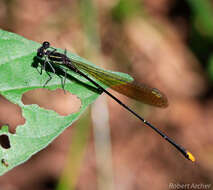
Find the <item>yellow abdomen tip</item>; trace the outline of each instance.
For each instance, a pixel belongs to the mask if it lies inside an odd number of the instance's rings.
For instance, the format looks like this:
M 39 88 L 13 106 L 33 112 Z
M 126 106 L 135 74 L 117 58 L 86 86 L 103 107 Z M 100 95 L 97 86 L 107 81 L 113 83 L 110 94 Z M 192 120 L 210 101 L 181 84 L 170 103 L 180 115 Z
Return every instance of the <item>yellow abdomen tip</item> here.
M 187 153 L 188 159 L 192 161 L 193 162 L 195 162 L 195 157 L 192 155 L 193 154 L 187 151 Z

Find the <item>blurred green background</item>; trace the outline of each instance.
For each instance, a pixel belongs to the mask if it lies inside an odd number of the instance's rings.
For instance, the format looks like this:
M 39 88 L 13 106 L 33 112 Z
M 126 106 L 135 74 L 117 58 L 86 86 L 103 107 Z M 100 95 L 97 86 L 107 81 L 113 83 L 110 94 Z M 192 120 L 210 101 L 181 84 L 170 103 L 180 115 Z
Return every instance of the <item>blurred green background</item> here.
M 96 102 L 76 123 L 62 134 L 48 147 L 34 156 L 27 162 L 15 168 L 0 178 L 0 189 L 7 190 L 46 190 L 51 189 L 62 190 L 66 189 L 91 190 L 103 190 L 172 189 L 173 185 L 195 184 L 191 189 L 197 189 L 196 184 L 211 185 L 204 189 L 213 189 L 211 184 L 213 180 L 213 98 L 213 55 L 212 51 L 213 39 L 213 2 L 209 0 L 94 0 L 36 0 L 0 0 L 0 29 L 8 30 L 38 42 L 50 41 L 53 46 L 71 51 L 83 57 L 104 68 L 127 73 L 134 77 L 139 82 L 148 84 L 161 90 L 166 94 L 169 100 L 169 107 L 165 109 L 154 108 L 129 99 L 117 93 L 110 91 L 131 107 L 146 119 L 165 132 L 195 155 L 196 162 L 192 163 L 184 158 L 172 147 L 149 129 L 144 126 L 135 118 L 109 98 L 103 95 Z M 19 108 L 0 97 L 0 124 L 10 124 L 10 131 L 15 132 L 16 126 L 24 122 Z M 61 99 L 60 93 L 57 99 Z M 8 114 L 14 116 L 8 118 Z M 186 186 L 180 189 L 187 189 Z

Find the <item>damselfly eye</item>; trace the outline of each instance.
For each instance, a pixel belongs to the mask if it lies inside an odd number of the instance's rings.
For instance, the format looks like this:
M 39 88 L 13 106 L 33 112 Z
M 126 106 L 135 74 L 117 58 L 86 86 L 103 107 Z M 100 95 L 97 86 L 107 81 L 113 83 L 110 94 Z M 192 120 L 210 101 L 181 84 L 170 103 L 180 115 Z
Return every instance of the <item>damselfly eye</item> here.
M 44 41 L 42 45 L 44 49 L 48 49 L 50 47 L 50 43 L 46 41 L 45 42 Z
M 38 57 L 43 57 L 44 56 L 44 52 L 42 51 L 38 51 L 37 54 Z

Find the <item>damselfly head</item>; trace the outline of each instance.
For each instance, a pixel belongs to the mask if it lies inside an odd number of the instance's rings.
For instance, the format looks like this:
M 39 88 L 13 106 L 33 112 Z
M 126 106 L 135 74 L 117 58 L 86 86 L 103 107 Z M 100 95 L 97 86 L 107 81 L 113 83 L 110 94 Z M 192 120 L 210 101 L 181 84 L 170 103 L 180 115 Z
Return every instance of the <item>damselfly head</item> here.
M 50 47 L 50 43 L 46 41 L 45 40 L 42 44 L 42 45 L 44 49 L 48 49 Z
M 50 47 L 50 43 L 46 41 L 45 41 L 41 44 L 43 45 L 39 48 L 38 48 L 37 52 L 37 56 L 42 58 L 45 54 L 46 50 Z

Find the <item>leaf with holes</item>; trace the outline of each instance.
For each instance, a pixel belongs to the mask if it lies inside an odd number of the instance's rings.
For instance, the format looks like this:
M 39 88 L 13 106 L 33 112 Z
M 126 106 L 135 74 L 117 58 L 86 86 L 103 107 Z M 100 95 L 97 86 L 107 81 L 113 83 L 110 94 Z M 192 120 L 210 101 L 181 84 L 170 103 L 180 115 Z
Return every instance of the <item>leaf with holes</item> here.
M 10 133 L 7 126 L 2 127 L 0 130 L 0 136 L 4 135 L 8 137 L 10 147 L 6 148 L 0 145 L 0 175 L 1 175 L 16 166 L 26 161 L 34 154 L 44 148 L 77 119 L 82 113 L 100 94 L 88 87 L 88 86 L 92 86 L 87 80 L 72 72 L 73 80 L 70 76 L 70 80 L 66 82 L 66 90 L 77 96 L 81 101 L 81 107 L 78 112 L 65 116 L 60 116 L 54 111 L 45 109 L 35 104 L 31 105 L 25 105 L 22 101 L 22 95 L 26 92 L 38 88 L 42 88 L 48 76 L 45 72 L 40 76 L 34 67 L 32 67 L 33 59 L 36 55 L 37 51 L 41 44 L 28 40 L 18 35 L 1 30 L 0 31 L 0 94 L 13 103 L 21 107 L 22 114 L 26 121 L 25 124 L 17 127 L 15 134 Z M 51 90 L 54 90 L 61 87 L 61 80 L 56 75 L 50 74 L 54 78 L 48 83 L 47 88 Z M 80 57 L 71 53 L 67 54 L 77 61 L 87 64 L 92 64 Z M 112 72 L 120 76 L 123 74 Z M 130 76 L 129 78 L 130 82 L 132 80 Z

